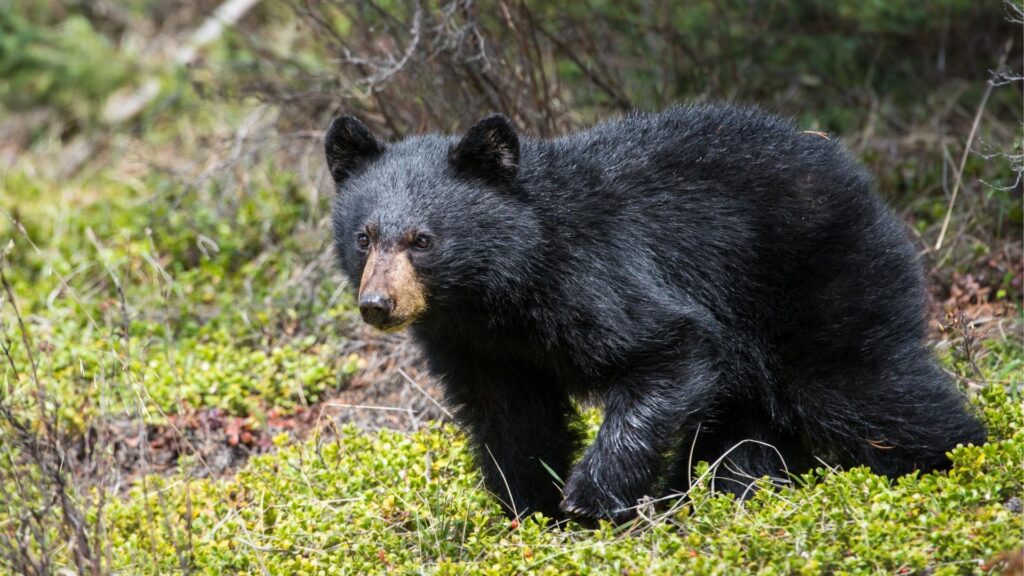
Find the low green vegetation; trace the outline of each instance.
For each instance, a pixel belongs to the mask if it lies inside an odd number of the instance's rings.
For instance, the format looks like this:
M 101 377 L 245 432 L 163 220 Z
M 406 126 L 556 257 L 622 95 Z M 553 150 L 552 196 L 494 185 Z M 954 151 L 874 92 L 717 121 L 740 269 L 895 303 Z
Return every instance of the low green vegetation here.
M 367 435 L 349 427 L 333 438 L 317 438 L 253 460 L 234 480 L 190 481 L 185 474 L 136 488 L 106 513 L 119 568 L 130 573 L 174 572 L 182 558 L 201 573 L 348 574 L 430 573 L 443 574 L 679 574 L 691 571 L 704 574 L 861 574 L 965 574 L 989 572 L 997 554 L 1021 543 L 1021 500 L 1024 496 L 1024 417 L 1020 398 L 993 386 L 975 401 L 990 428 L 992 441 L 986 446 L 959 448 L 952 453 L 955 465 L 951 472 L 910 476 L 891 482 L 860 468 L 841 472 L 823 468 L 797 479 L 798 486 L 763 490 L 746 503 L 711 494 L 703 480 L 696 483 L 687 500 L 672 502 L 669 511 L 653 511 L 653 519 L 618 528 L 605 524 L 595 531 L 553 528 L 541 517 L 512 525 L 480 486 L 480 479 L 470 464 L 462 436 L 451 427 L 437 426 L 410 434 L 387 432 Z
M 348 295 L 315 283 L 328 271 L 318 271 L 312 287 L 292 286 L 294 258 L 322 249 L 323 240 L 312 240 L 307 208 L 275 186 L 221 210 L 185 191 L 173 201 L 157 200 L 104 181 L 69 193 L 74 197 L 63 201 L 58 187 L 11 174 L 4 182 L 6 194 L 0 198 L 0 234 L 9 239 L 2 266 L 36 349 L 31 357 L 66 423 L 83 430 L 92 417 L 128 412 L 158 423 L 162 415 L 188 408 L 220 408 L 237 416 L 258 415 L 270 408 L 285 410 L 320 400 L 327 390 L 337 388 L 356 370 L 356 357 L 340 353 L 348 338 L 338 333 L 351 307 Z M 3 326 L 15 362 L 28 364 L 30 357 L 20 338 L 14 316 L 5 310 Z M 14 381 L 7 371 L 6 395 L 13 403 L 33 398 L 35 387 L 27 372 Z M 316 325 L 322 329 L 317 335 L 309 332 Z M 173 208 L 179 202 L 194 209 Z

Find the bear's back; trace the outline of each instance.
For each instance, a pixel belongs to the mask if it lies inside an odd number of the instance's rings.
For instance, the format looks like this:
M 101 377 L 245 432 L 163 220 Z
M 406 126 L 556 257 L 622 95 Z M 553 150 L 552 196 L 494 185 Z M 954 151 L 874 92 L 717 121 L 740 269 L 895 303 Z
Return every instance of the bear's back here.
M 752 109 L 729 106 L 676 106 L 660 113 L 638 113 L 551 141 L 528 141 L 524 149 L 522 183 L 534 213 L 546 223 L 547 268 L 563 271 L 558 302 L 570 301 L 574 317 L 597 317 L 591 323 L 629 336 L 696 307 L 710 311 L 715 320 L 767 338 L 778 337 L 773 319 L 797 316 L 866 318 L 857 328 L 886 314 L 904 317 L 906 332 L 917 334 L 923 305 L 920 269 L 901 223 L 873 192 L 870 177 L 835 138 L 816 132 L 800 131 L 792 122 Z M 870 278 L 875 288 L 864 287 L 863 278 Z
M 726 105 L 679 105 L 657 113 L 634 113 L 552 141 L 558 151 L 552 156 L 601 167 L 605 179 L 625 186 L 670 180 L 692 187 L 701 183 L 735 194 L 771 194 L 782 191 L 779 187 L 801 177 L 827 178 L 830 189 L 847 189 L 864 196 L 870 188 L 870 177 L 849 155 L 838 141 L 821 132 L 799 130 L 793 122 L 755 109 Z

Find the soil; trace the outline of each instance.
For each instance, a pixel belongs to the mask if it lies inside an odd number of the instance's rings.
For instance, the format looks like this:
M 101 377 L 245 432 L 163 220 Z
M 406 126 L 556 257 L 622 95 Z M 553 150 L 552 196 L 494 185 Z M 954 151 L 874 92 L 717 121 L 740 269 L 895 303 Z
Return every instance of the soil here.
M 129 418 L 107 419 L 70 444 L 81 472 L 111 470 L 106 466 L 98 465 L 97 455 L 111 454 L 118 473 L 118 481 L 125 489 L 145 473 L 173 474 L 187 461 L 193 477 L 218 477 L 232 474 L 252 456 L 272 451 L 275 447 L 274 438 L 287 433 L 290 442 L 302 440 L 317 430 L 330 437 L 341 426 L 350 424 L 365 430 L 392 429 L 412 432 L 432 420 L 443 420 L 447 418 L 439 388 L 427 376 L 415 347 L 407 337 L 361 335 L 368 344 L 363 350 L 368 365 L 342 388 L 331 392 L 321 401 L 286 413 L 272 408 L 263 419 L 232 415 L 216 408 L 194 409 L 172 415 L 162 424 L 144 424 Z

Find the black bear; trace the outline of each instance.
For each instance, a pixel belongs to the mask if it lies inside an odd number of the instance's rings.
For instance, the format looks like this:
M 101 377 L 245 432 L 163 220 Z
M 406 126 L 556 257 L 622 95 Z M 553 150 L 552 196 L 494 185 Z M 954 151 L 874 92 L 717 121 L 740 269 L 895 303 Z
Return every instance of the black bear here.
M 432 133 L 385 144 L 351 115 L 336 118 L 325 135 L 326 160 L 337 189 L 333 204 L 334 245 L 341 266 L 357 291 L 362 319 L 386 331 L 410 327 L 459 422 L 467 430 L 486 483 L 513 517 L 538 511 L 555 518 L 627 520 L 642 497 L 686 488 L 691 462 L 715 461 L 714 488 L 744 495 L 759 476 L 781 477 L 823 463 L 841 466 L 866 465 L 887 476 L 948 467 L 947 451 L 960 443 L 982 443 L 986 433 L 924 343 L 927 298 L 920 264 L 900 222 L 873 192 L 870 178 L 837 141 L 754 109 L 705 105 L 674 107 L 658 114 L 637 113 L 553 140 L 524 137 L 500 114 L 482 119 L 460 138 Z M 600 398 L 606 412 L 595 441 L 583 451 L 576 399 Z

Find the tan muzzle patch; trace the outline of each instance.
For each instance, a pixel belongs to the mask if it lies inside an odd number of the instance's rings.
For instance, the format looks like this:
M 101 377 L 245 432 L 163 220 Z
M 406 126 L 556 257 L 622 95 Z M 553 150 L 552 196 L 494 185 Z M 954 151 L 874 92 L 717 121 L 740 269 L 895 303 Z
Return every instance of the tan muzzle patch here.
M 412 323 L 426 307 L 426 296 L 423 284 L 418 277 L 406 250 L 382 251 L 371 249 L 360 281 L 359 298 L 361 302 L 365 295 L 378 294 L 391 300 L 394 304 L 387 323 L 378 327 L 386 331 L 397 331 Z

